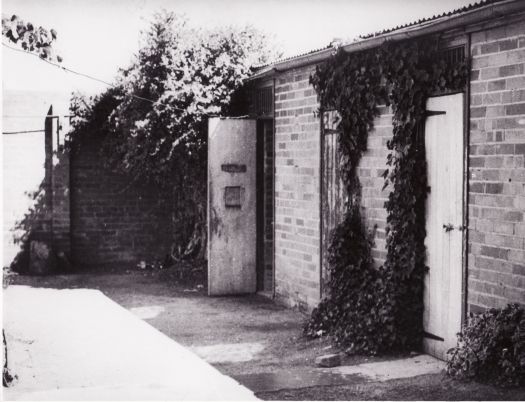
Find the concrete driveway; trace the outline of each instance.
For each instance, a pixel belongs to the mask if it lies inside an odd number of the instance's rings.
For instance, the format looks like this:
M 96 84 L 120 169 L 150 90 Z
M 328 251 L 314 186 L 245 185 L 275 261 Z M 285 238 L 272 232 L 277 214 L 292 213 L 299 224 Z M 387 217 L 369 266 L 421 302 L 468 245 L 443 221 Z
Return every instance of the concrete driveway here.
M 87 289 L 64 289 L 34 288 L 26 286 L 9 286 L 4 292 L 4 325 L 8 346 L 9 370 L 19 378 L 10 388 L 4 389 L 4 400 L 211 400 L 256 400 L 252 392 L 228 376 L 223 374 L 192 352 L 177 343 L 114 302 L 97 290 Z
M 278 305 L 269 299 L 258 295 L 231 297 L 207 297 L 204 287 L 198 287 L 199 283 L 181 284 L 167 272 L 144 272 L 133 270 L 128 273 L 67 275 L 40 277 L 16 276 L 13 283 L 35 287 L 62 289 L 96 289 L 181 345 L 188 348 L 226 374 L 232 376 L 314 367 L 314 359 L 321 354 L 331 353 L 333 349 L 327 340 L 308 340 L 301 337 L 302 327 L 307 315 Z M 367 358 L 353 358 L 351 362 L 364 362 Z

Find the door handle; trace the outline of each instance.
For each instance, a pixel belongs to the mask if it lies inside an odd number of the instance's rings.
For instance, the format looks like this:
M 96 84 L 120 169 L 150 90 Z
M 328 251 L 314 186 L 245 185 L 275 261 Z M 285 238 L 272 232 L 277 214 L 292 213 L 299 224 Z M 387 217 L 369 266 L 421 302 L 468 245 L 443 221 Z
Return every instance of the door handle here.
M 456 227 L 454 227 L 454 225 L 450 223 L 446 224 L 443 224 L 443 228 L 444 228 L 446 232 L 449 232 L 455 229 L 456 229 L 459 231 L 464 231 L 466 228 L 467 227 L 463 225 L 459 225 Z
M 443 228 L 445 229 L 445 232 L 449 232 L 453 230 L 454 229 L 454 225 L 453 225 L 449 223 L 450 224 L 443 224 Z

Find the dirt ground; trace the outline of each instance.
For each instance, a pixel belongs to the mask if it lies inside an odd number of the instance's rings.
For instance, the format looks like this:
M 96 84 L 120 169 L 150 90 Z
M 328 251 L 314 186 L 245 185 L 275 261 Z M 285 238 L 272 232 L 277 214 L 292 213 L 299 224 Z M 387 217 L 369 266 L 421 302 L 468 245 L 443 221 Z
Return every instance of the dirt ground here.
M 98 289 L 111 299 L 140 316 L 157 329 L 184 346 L 191 348 L 225 374 L 238 378 L 248 375 L 309 371 L 315 367 L 314 361 L 317 356 L 335 352 L 327 340 L 308 340 L 301 336 L 302 325 L 307 317 L 300 312 L 285 308 L 262 296 L 217 297 L 211 298 L 206 295 L 205 279 L 201 274 L 181 276 L 179 270 L 145 270 L 131 269 L 111 272 L 37 277 L 15 275 L 10 279 L 11 283 L 36 287 L 65 288 L 85 288 Z M 295 389 L 288 389 L 256 393 L 259 398 L 272 400 L 459 400 L 525 400 L 525 388 L 504 390 L 475 383 L 462 383 L 448 379 L 442 374 L 438 374 L 384 382 L 364 383 L 349 385 L 318 386 Z M 342 364 L 349 365 L 382 360 L 378 358 L 355 356 L 345 358 Z

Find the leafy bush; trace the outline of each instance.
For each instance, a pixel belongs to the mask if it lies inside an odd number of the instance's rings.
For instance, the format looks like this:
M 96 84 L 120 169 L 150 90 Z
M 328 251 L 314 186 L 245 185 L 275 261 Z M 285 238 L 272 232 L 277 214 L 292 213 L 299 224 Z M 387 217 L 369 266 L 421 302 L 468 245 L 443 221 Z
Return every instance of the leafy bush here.
M 304 327 L 304 335 L 313 338 L 328 334 L 332 336 L 337 345 L 346 348 L 348 352 L 363 352 L 369 354 L 377 354 L 382 345 L 381 292 L 377 291 L 381 284 L 380 272 L 373 267 L 370 251 L 371 247 L 370 240 L 371 236 L 367 233 L 359 212 L 359 205 L 354 205 L 350 209 L 344 220 L 334 231 L 331 244 L 328 251 L 328 257 L 330 273 L 329 286 L 330 293 L 312 313 L 311 317 Z
M 503 385 L 525 385 L 525 313 L 524 309 L 513 303 L 502 309 L 491 309 L 479 315 L 470 315 L 467 325 L 463 328 L 463 332 L 458 334 L 458 345 L 447 352 L 450 356 L 447 365 L 447 374 L 453 378 L 462 379 L 473 379 Z

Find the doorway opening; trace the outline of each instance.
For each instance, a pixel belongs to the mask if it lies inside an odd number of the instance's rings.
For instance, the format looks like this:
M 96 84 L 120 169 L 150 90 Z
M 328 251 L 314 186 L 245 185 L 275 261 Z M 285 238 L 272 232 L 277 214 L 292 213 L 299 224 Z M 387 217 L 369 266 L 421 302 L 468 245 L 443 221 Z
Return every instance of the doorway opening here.
M 274 232 L 274 139 L 274 121 L 270 118 L 261 118 L 257 119 L 256 130 L 256 231 L 256 266 L 257 288 L 257 292 L 273 292 L 274 276 L 273 252 Z

